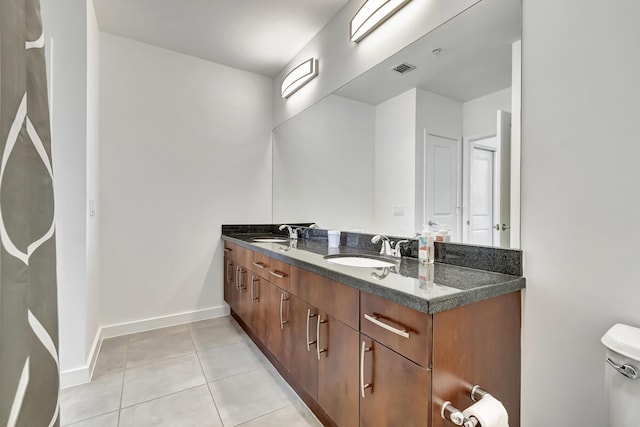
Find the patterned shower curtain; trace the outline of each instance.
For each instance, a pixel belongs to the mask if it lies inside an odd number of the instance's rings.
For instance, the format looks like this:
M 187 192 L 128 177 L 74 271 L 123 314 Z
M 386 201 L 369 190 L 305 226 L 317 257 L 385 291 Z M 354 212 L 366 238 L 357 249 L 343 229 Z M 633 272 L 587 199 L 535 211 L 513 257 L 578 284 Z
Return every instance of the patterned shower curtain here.
M 59 425 L 59 388 L 58 337 L 54 205 L 52 181 L 51 145 L 43 35 L 39 0 L 0 0 L 0 288 L 0 427 L 8 426 L 48 427 Z

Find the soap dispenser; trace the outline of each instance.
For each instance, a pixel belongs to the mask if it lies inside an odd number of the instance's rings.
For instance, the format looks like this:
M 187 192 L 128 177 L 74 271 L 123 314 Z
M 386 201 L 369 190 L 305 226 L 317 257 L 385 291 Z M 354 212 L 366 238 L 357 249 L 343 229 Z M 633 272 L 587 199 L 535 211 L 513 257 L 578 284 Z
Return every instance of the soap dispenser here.
M 429 228 L 428 224 L 423 224 L 423 229 L 421 234 L 418 239 L 419 257 L 419 262 L 424 264 L 429 263 L 433 263 L 434 259 L 433 257 L 434 251 L 434 239 L 431 231 Z

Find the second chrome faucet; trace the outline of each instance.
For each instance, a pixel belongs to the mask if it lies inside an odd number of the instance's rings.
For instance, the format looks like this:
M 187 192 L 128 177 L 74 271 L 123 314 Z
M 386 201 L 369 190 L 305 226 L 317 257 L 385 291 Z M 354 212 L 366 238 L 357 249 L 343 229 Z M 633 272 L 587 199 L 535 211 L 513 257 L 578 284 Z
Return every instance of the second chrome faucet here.
M 388 237 L 384 235 L 376 235 L 370 240 L 373 244 L 381 242 L 381 247 L 380 254 L 386 256 L 390 256 L 400 258 L 402 257 L 401 249 L 403 243 L 409 243 L 409 240 L 405 239 L 401 240 L 397 242 L 390 241 Z

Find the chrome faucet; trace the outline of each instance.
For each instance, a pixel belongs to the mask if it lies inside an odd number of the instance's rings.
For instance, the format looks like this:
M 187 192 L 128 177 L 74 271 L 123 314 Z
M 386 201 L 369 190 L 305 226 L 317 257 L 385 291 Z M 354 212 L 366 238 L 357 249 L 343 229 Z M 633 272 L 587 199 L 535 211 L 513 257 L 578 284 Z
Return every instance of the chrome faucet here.
M 403 257 L 402 256 L 401 251 L 401 244 L 408 243 L 410 242 L 406 238 L 395 243 L 395 245 L 392 251 L 392 256 L 399 258 Z
M 298 230 L 300 229 L 293 229 L 290 225 L 286 224 L 282 224 L 279 228 L 280 231 L 284 230 L 286 228 L 288 229 L 289 235 L 289 239 L 294 239 L 294 240 L 298 239 Z
M 382 242 L 381 247 L 380 253 L 381 255 L 390 256 L 394 256 L 394 251 L 392 248 L 392 243 L 387 236 L 381 235 L 375 235 L 371 240 L 371 242 L 375 244 L 375 243 Z

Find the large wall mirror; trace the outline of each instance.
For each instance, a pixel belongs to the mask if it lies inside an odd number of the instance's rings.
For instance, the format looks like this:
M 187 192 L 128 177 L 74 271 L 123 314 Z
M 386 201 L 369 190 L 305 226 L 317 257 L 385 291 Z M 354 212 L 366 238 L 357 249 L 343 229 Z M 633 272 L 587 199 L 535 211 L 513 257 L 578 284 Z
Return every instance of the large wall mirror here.
M 408 236 L 422 229 L 422 224 L 430 224 L 433 230 L 448 230 L 452 241 L 486 246 L 519 247 L 520 86 L 521 0 L 483 0 L 328 96 L 279 126 L 273 132 L 273 222 L 316 221 L 321 227 Z

